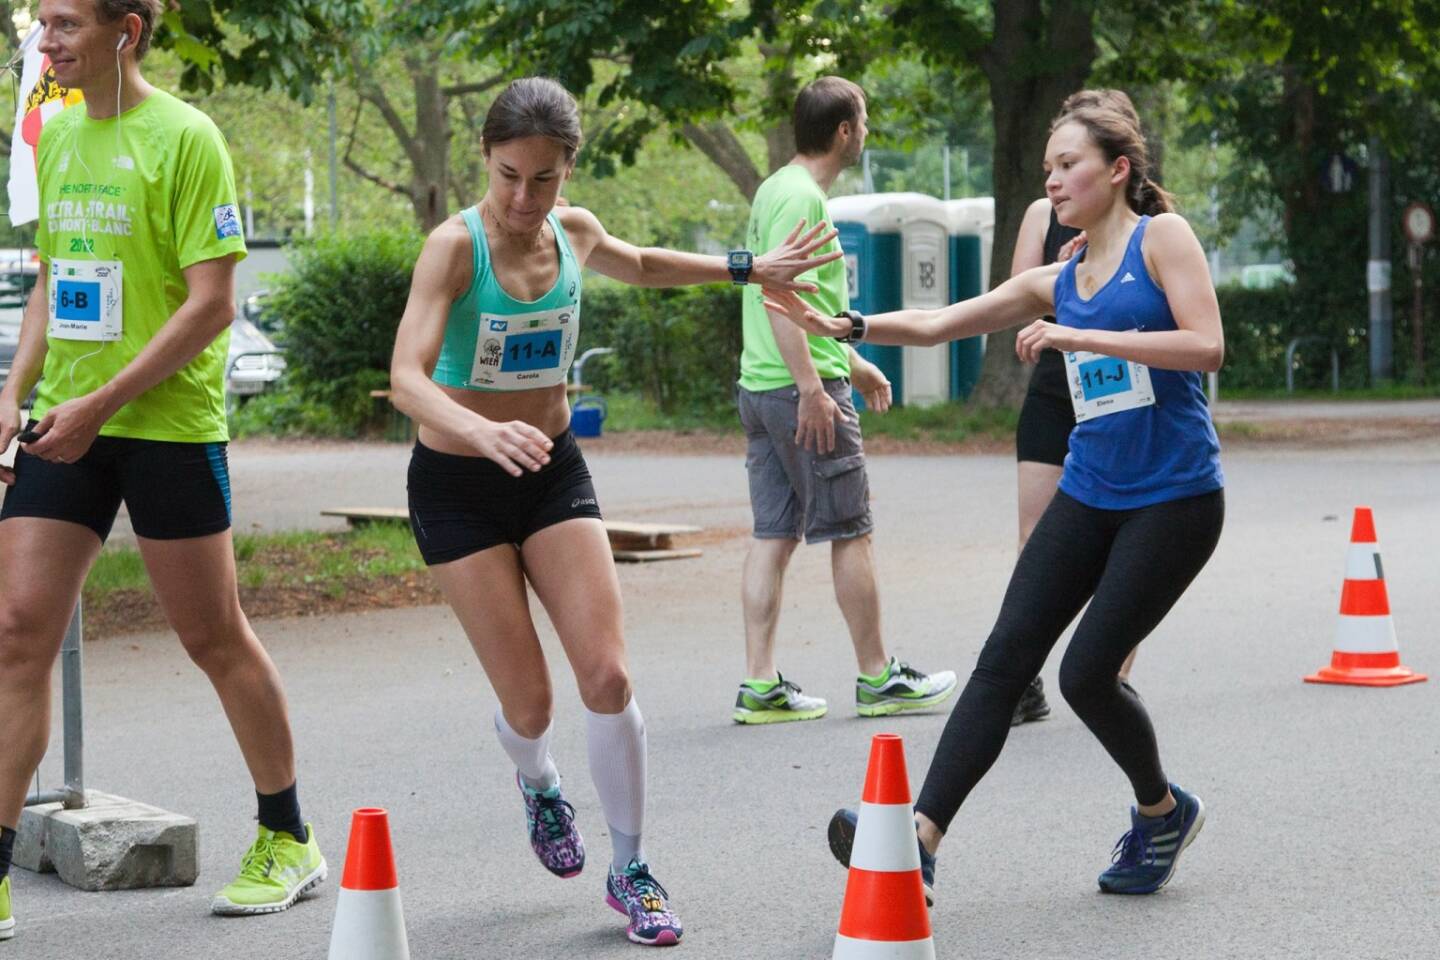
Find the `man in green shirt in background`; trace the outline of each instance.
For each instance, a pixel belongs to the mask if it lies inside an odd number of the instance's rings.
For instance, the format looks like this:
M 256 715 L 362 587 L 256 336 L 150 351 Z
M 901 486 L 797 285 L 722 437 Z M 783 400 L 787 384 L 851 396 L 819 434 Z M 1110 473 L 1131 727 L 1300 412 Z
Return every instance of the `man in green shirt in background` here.
M 774 647 L 785 570 L 802 536 L 809 543 L 830 542 L 835 593 L 854 645 L 860 673 L 856 685 L 856 708 L 861 715 L 876 716 L 933 706 L 953 695 L 957 679 L 951 670 L 927 675 L 887 655 L 881 634 L 879 601 L 871 539 L 873 525 L 859 420 L 851 399 L 852 382 L 871 409 L 883 413 L 891 404 L 891 385 L 878 368 L 835 339 L 810 336 L 784 319 L 773 321 L 764 309 L 761 289 L 748 285 L 743 292 L 744 339 L 737 402 L 747 437 L 747 468 L 754 523 L 752 542 L 744 566 L 742 593 L 746 635 L 747 677 L 740 685 L 732 719 L 747 724 L 817 719 L 828 710 L 824 699 L 805 695 L 776 670 Z M 797 156 L 761 184 L 754 197 L 747 235 L 750 250 L 768 250 L 784 239 L 800 219 L 811 225 L 828 219 L 826 193 L 842 170 L 859 162 L 867 131 L 866 96 L 856 84 L 839 77 L 821 77 L 799 93 L 793 113 Z M 819 287 L 814 294 L 800 294 L 826 315 L 836 316 L 849 309 L 846 264 L 842 257 L 800 277 Z
M 162 8 L 161 0 L 41 0 L 39 50 L 50 58 L 59 86 L 82 90 L 85 98 L 45 124 L 38 149 L 40 276 L 26 309 L 11 374 L 0 396 L 0 453 L 21 440 L 13 468 L 0 468 L 0 482 L 8 487 L 0 511 L 0 878 L 0 939 L 14 934 L 9 871 L 12 847 L 29 780 L 44 755 L 49 732 L 50 671 L 85 581 L 123 501 L 160 605 L 190 656 L 213 682 L 255 784 L 260 830 L 236 877 L 211 904 L 216 913 L 251 914 L 281 911 L 326 877 L 326 863 L 299 811 L 291 732 L 280 677 L 240 608 L 232 543 L 223 384 L 237 260 L 245 255 L 230 157 L 222 135 L 207 116 L 146 82 L 139 68 Z M 20 429 L 20 404 L 39 381 L 34 423 Z

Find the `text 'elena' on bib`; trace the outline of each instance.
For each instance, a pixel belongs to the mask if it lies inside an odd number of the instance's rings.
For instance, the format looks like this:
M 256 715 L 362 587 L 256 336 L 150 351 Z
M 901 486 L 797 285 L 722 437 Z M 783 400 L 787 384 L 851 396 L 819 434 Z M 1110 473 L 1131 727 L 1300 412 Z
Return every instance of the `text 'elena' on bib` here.
M 1147 366 L 1135 362 L 1084 351 L 1064 353 L 1067 380 L 1077 423 L 1122 411 L 1155 404 L 1155 399 Z
M 573 358 L 579 330 L 579 304 L 522 314 L 481 314 L 470 386 L 502 390 L 542 388 L 564 383 Z
M 115 341 L 121 339 L 123 332 L 123 297 L 122 264 L 118 261 L 84 260 L 64 260 L 56 258 L 51 260 L 49 278 L 49 308 L 48 335 L 56 339 L 90 341 Z

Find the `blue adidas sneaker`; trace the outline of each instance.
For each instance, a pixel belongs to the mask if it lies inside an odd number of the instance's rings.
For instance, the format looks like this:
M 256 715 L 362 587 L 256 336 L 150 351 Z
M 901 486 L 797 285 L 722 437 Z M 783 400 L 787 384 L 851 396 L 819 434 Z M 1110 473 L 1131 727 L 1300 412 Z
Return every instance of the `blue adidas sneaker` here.
M 830 821 L 827 831 L 827 839 L 832 853 L 842 865 L 849 868 L 858 819 L 857 812 L 843 808 L 836 811 Z M 936 857 L 928 852 L 917 836 L 917 842 L 920 858 L 922 882 L 928 907 L 933 907 L 935 901 L 934 884 Z
M 1142 817 L 1134 807 L 1131 811 L 1132 828 L 1120 838 L 1112 852 L 1112 865 L 1099 876 L 1098 882 L 1101 892 L 1124 894 L 1149 894 L 1158 891 L 1171 879 L 1180 855 L 1193 840 L 1203 825 L 1205 817 L 1204 805 L 1199 798 L 1170 783 L 1170 789 L 1177 802 L 1176 808 L 1164 818 Z

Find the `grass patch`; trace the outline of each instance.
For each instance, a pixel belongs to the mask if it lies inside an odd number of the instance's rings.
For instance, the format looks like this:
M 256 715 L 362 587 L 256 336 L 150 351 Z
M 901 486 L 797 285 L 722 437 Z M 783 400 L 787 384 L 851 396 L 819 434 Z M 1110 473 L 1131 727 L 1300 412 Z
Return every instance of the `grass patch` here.
M 607 411 L 603 430 L 616 432 L 645 430 L 700 431 L 727 434 L 739 434 L 742 430 L 734 404 L 729 402 L 712 406 L 666 412 L 641 395 L 632 393 L 605 394 Z
M 1300 389 L 1288 393 L 1284 388 L 1226 388 L 1222 372 L 1220 387 L 1220 400 L 1225 401 L 1268 400 L 1289 400 L 1345 402 L 1424 399 L 1440 397 L 1440 384 L 1422 385 L 1407 383 L 1395 383 L 1372 387 L 1344 389 L 1337 393 L 1326 388 Z
M 882 436 L 904 441 L 955 443 L 977 440 L 1007 440 L 1013 438 L 1019 415 L 1018 409 L 969 406 L 962 403 L 947 403 L 928 407 L 894 407 L 882 415 L 867 411 L 861 413 L 862 431 L 865 437 Z M 735 435 L 743 432 L 734 405 L 666 413 L 639 394 L 614 394 L 606 396 L 608 410 L 604 426 L 607 432 L 642 430 L 696 431 Z
M 976 440 L 1002 441 L 1013 439 L 1018 422 L 1019 409 L 1003 407 L 977 407 L 961 403 L 946 403 L 928 407 L 895 407 L 881 415 L 867 410 L 861 413 L 862 434 L 867 438 L 888 437 L 898 440 L 943 443 L 959 443 Z
M 338 533 L 304 531 L 269 534 L 242 534 L 234 538 L 240 587 L 249 591 L 305 587 L 320 590 L 335 600 L 353 591 L 364 591 L 367 583 L 417 573 L 425 568 L 407 524 L 381 522 Z M 120 591 L 147 591 L 148 579 L 139 551 L 134 546 L 116 546 L 103 550 L 84 588 L 87 603 L 100 603 Z

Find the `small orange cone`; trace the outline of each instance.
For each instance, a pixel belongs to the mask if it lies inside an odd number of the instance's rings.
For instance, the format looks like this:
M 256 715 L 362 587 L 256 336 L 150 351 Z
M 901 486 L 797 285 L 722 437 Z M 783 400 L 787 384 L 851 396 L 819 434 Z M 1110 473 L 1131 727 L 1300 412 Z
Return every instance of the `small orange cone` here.
M 359 808 L 354 813 L 329 952 L 329 960 L 409 960 L 409 951 L 386 811 L 379 808 Z
M 831 960 L 934 960 L 935 952 L 923 886 L 902 738 L 893 734 L 874 735 L 851 855 L 845 898 Z
M 1376 686 L 1391 686 L 1424 681 L 1428 676 L 1414 672 L 1401 664 L 1383 573 L 1372 513 L 1370 507 L 1357 507 L 1355 511 L 1339 613 L 1339 621 L 1331 664 L 1304 678 L 1305 682 Z

